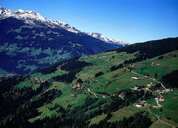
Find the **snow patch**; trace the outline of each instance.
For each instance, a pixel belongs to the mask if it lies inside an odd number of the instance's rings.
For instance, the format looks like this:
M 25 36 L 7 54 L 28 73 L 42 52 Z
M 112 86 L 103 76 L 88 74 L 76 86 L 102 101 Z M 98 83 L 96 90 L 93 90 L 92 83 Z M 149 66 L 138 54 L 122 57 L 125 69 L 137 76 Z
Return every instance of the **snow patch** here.
M 88 35 L 100 40 L 104 41 L 108 43 L 114 44 L 118 44 L 124 46 L 128 44 L 123 41 L 119 40 L 120 41 L 113 39 L 109 38 L 105 36 L 100 33 L 93 32 L 91 33 L 85 33 L 88 34 Z

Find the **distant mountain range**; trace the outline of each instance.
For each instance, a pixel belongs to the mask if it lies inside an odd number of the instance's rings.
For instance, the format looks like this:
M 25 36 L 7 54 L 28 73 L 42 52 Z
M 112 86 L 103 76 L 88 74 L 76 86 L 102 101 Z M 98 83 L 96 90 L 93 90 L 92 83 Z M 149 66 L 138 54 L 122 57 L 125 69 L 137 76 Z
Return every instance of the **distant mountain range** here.
M 103 36 L 103 35 L 96 33 L 88 33 L 82 32 L 74 27 L 70 26 L 70 25 L 60 21 L 55 21 L 49 20 L 38 13 L 33 11 L 28 11 L 20 10 L 14 11 L 4 8 L 0 8 L 0 58 L 1 62 L 0 65 L 0 70 L 1 74 L 8 73 L 18 73 L 22 74 L 24 73 L 28 73 L 37 69 L 43 67 L 76 57 L 80 57 L 80 56 L 93 54 L 117 48 L 122 47 L 126 44 L 122 41 L 116 41 Z

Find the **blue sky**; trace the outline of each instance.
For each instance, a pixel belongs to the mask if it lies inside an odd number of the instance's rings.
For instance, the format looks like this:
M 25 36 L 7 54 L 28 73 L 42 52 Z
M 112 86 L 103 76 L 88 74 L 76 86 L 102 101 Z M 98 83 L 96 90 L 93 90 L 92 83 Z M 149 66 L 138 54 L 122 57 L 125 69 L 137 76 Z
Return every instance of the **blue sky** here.
M 168 37 L 174 37 L 178 36 L 178 0 L 0 0 L 0 5 L 14 10 L 17 9 L 25 9 L 37 11 L 43 15 L 52 19 L 58 19 L 66 22 L 74 26 L 83 31 L 88 32 L 97 32 L 102 33 L 107 36 L 116 39 L 127 41 L 131 43 L 144 41 Z

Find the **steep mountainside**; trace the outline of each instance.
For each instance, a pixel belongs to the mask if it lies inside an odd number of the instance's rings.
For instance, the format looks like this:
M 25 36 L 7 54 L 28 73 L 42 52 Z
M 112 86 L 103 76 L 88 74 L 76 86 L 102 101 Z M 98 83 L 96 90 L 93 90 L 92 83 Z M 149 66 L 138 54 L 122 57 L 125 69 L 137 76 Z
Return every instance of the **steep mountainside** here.
M 38 13 L 31 11 L 22 11 L 24 10 L 13 11 L 4 8 L 0 8 L 0 60 L 4 60 L 0 64 L 1 72 L 21 73 L 27 73 L 41 67 L 49 66 L 49 65 L 76 57 L 93 54 L 116 48 L 123 47 L 121 46 L 125 45 L 120 42 L 112 42 L 108 40 L 102 40 L 89 35 L 76 29 L 76 28 L 72 27 L 68 24 L 59 21 L 55 21 L 49 20 L 45 18 Z
M 14 76 L 1 78 L 0 85 L 0 127 L 7 128 L 11 127 L 32 128 L 87 128 L 172 128 L 178 127 L 178 80 L 178 38 L 170 38 L 168 39 L 154 41 L 151 43 L 145 43 L 135 44 L 116 50 L 112 51 L 75 59 L 43 69 L 27 76 Z

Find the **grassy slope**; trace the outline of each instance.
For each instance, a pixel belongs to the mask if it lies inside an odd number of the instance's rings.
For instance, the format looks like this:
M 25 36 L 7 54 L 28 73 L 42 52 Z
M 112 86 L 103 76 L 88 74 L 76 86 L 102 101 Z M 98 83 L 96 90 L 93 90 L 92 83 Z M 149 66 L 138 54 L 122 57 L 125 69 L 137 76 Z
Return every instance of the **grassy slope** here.
M 74 79 L 72 83 L 67 83 L 56 81 L 52 81 L 48 89 L 57 89 L 62 91 L 62 95 L 59 97 L 57 97 L 49 103 L 47 103 L 38 108 L 39 115 L 28 120 L 31 122 L 34 122 L 38 120 L 42 120 L 46 118 L 55 118 L 61 115 L 57 111 L 59 105 L 61 107 L 68 111 L 69 105 L 71 110 L 72 109 L 83 106 L 85 102 L 88 97 L 92 98 L 96 98 L 99 100 L 91 105 L 95 106 L 88 111 L 95 111 L 95 109 L 99 107 L 100 102 L 110 102 L 110 98 L 100 93 L 107 93 L 111 95 L 118 92 L 122 90 L 129 89 L 136 86 L 145 86 L 151 83 L 156 86 L 157 82 L 151 78 L 155 78 L 155 73 L 158 81 L 162 78 L 161 77 L 174 70 L 178 70 L 178 50 L 164 55 L 164 56 L 161 60 L 157 57 L 140 62 L 129 65 L 127 67 L 115 70 L 116 71 L 110 71 L 111 66 L 120 64 L 127 60 L 135 58 L 135 54 L 129 54 L 124 52 L 118 53 L 113 51 L 113 52 L 102 53 L 94 56 L 84 57 L 80 58 L 81 61 L 92 63 L 93 65 L 85 67 L 79 72 L 76 75 L 77 79 Z M 151 110 L 151 112 L 158 114 L 161 118 L 165 118 L 169 117 L 174 123 L 178 123 L 177 115 L 178 109 L 178 104 L 177 90 L 166 95 L 166 101 L 163 105 L 163 111 L 161 112 L 158 110 Z M 137 109 L 132 105 L 120 109 L 112 113 L 112 118 L 108 121 L 122 120 L 123 118 L 127 118 L 143 110 Z M 58 70 L 53 73 L 47 74 L 34 73 L 30 78 L 38 78 L 45 80 L 49 80 L 54 77 L 62 75 L 67 72 L 62 70 Z M 32 86 L 31 79 L 27 78 L 26 80 L 17 85 L 17 88 L 27 88 L 32 87 L 33 89 L 38 88 L 39 85 L 35 84 Z M 72 89 L 72 87 L 78 78 L 81 78 L 84 82 L 85 87 L 81 90 L 76 91 Z M 90 124 L 97 124 L 107 116 L 103 114 L 101 115 L 97 115 L 90 120 Z M 162 126 L 161 122 L 158 121 L 150 127 Z M 103 72 L 104 74 L 98 77 L 94 77 L 97 72 Z M 129 67 L 132 67 L 134 72 L 128 70 Z M 136 80 L 131 77 L 136 77 L 140 79 Z M 146 77 L 143 75 L 148 75 L 151 77 Z M 148 111 L 146 109 L 143 111 Z

